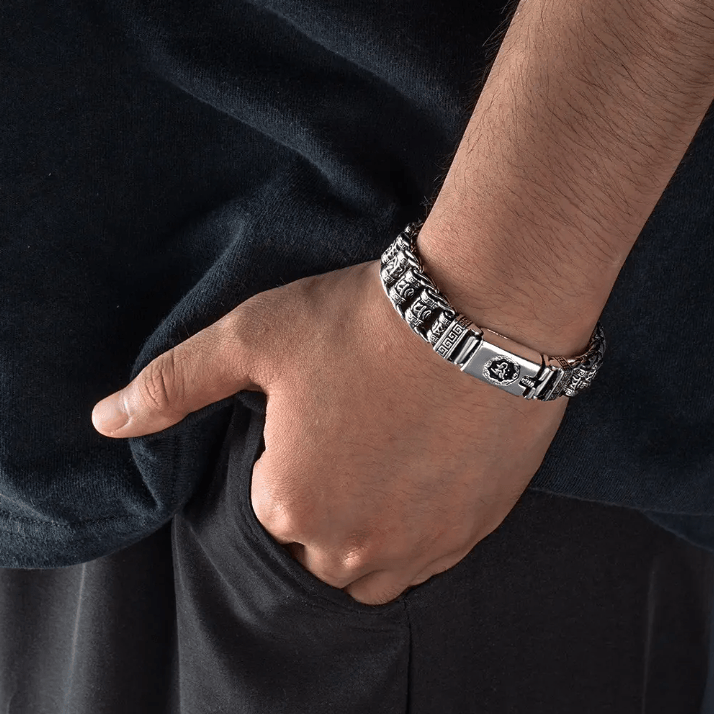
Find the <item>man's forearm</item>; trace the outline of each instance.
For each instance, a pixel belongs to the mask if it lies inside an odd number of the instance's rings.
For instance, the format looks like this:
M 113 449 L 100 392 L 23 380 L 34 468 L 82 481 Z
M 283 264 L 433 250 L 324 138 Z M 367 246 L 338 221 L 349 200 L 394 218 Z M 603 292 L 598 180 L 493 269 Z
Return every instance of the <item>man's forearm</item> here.
M 458 310 L 477 323 L 549 354 L 572 354 L 584 348 L 630 250 L 682 158 L 714 96 L 714 0 L 521 0 L 440 192 L 417 241 L 426 270 Z

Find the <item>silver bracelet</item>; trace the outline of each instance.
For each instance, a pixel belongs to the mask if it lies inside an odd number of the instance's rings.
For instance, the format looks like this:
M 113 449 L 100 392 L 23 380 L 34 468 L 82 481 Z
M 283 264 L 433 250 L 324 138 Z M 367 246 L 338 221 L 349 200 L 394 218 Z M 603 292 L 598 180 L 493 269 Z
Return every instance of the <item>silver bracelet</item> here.
M 414 222 L 407 225 L 382 255 L 380 274 L 383 287 L 393 306 L 413 331 L 430 344 L 436 353 L 471 376 L 498 387 L 511 394 L 529 399 L 548 401 L 564 396 L 571 397 L 586 389 L 592 382 L 602 362 L 606 345 L 603 328 L 599 320 L 584 354 L 574 357 L 549 357 L 486 328 L 479 328 L 466 317 L 456 311 L 425 272 L 416 249 L 416 241 L 422 222 Z

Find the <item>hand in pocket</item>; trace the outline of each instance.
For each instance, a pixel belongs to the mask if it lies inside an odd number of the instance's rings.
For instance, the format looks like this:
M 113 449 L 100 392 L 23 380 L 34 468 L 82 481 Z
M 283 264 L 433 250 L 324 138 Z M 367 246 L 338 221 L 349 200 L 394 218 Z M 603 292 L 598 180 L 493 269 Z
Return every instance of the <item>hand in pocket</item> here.
M 94 406 L 93 421 L 99 432 L 117 439 L 158 432 L 181 421 L 187 414 L 243 390 L 266 393 L 265 450 L 253 468 L 251 498 L 258 521 L 312 574 L 363 603 L 374 605 L 390 602 L 407 589 L 455 565 L 481 540 L 501 524 L 536 472 L 562 420 L 567 399 L 542 402 L 519 399 L 474 379 L 440 357 L 403 322 L 383 292 L 377 260 L 296 281 L 254 296 L 205 329 L 153 360 L 128 386 Z M 119 408 L 115 425 L 104 420 L 112 404 Z

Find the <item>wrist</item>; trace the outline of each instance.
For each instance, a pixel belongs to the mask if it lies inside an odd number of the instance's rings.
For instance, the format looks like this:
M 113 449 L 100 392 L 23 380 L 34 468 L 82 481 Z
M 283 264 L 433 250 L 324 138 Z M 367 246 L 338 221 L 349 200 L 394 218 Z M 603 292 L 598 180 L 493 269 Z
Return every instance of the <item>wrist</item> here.
M 421 228 L 417 242 L 417 249 L 425 270 L 456 310 L 480 327 L 489 329 L 550 356 L 573 356 L 584 352 L 614 283 L 619 267 L 610 280 L 594 285 L 582 278 L 588 275 L 588 266 L 571 266 L 568 271 L 554 258 L 553 271 L 540 271 L 537 278 L 526 264 L 522 269 L 515 257 L 499 255 L 499 243 L 490 235 L 476 237 L 472 226 L 469 234 L 459 233 L 453 225 L 428 219 Z

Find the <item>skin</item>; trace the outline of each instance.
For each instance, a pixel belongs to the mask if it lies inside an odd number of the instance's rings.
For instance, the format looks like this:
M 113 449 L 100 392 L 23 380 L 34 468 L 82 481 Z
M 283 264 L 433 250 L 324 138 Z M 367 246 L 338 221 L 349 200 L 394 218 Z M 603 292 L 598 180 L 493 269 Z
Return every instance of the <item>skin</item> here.
M 440 191 L 419 236 L 418 248 L 427 271 L 457 308 L 475 322 L 552 356 L 581 354 L 630 251 L 682 159 L 714 96 L 714 0 L 522 0 L 517 8 Z
M 264 452 L 252 471 L 252 505 L 261 524 L 312 574 L 366 604 L 382 604 L 454 565 L 504 521 L 539 467 L 565 414 L 568 398 L 547 402 L 526 401 L 472 378 L 434 353 L 399 317 L 382 289 L 376 260 L 286 284 L 252 297 L 215 323 L 155 359 L 127 387 L 96 405 L 91 419 L 99 432 L 115 439 L 158 432 L 182 420 L 189 413 L 244 389 L 268 394 Z M 427 271 L 458 310 L 475 322 L 550 355 L 582 353 L 631 247 L 674 172 L 714 96 L 714 1 L 523 0 L 513 19 L 437 199 L 417 241 Z M 127 425 L 117 429 L 104 420 L 114 403 Z
M 517 399 L 472 378 L 434 353 L 430 346 L 415 335 L 392 307 L 381 285 L 377 260 L 290 283 L 253 297 L 210 326 L 156 360 L 121 394 L 126 412 L 132 415 L 126 427 L 108 436 L 123 437 L 165 429 L 193 411 L 244 389 L 264 391 L 268 397 L 264 436 L 266 449 L 253 469 L 251 499 L 258 521 L 281 543 L 314 575 L 365 603 L 387 603 L 407 588 L 455 564 L 505 519 L 539 466 L 563 416 L 566 400 L 538 402 Z

